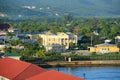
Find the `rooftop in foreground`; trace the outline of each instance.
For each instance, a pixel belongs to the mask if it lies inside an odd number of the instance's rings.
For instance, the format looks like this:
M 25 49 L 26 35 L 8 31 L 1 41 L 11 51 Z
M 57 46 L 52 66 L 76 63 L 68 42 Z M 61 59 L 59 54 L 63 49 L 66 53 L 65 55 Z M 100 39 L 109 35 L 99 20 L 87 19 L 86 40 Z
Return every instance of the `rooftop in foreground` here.
M 8 80 L 10 79 L 11 80 L 85 80 L 81 78 L 80 78 L 67 74 L 53 70 L 50 70 L 50 71 L 43 68 L 37 66 L 30 63 L 29 63 L 22 61 L 16 60 L 11 58 L 6 58 L 8 57 L 4 58 L 1 58 L 0 61 L 0 78 L 1 80 L 1 76 L 3 80 L 4 78 Z

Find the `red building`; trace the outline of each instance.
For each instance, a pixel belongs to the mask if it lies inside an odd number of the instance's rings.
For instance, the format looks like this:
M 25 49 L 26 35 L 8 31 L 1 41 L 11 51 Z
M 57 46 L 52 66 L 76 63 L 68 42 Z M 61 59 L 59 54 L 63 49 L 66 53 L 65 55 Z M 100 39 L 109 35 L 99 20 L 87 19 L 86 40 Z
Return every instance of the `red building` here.
M 25 62 L 17 60 L 10 58 L 3 58 L 1 59 L 0 60 L 0 80 L 85 80 L 81 78 L 80 78 L 70 75 L 60 72 L 53 70 L 51 70 L 49 71 L 43 68 L 37 66 L 30 63 Z
M 4 59 L 0 59 L 0 76 L 2 76 L 2 78 L 6 78 L 12 80 L 24 80 L 32 76 L 34 76 L 41 73 L 48 71 L 47 70 L 32 64 L 25 62 L 17 60 L 10 58 L 2 58 Z

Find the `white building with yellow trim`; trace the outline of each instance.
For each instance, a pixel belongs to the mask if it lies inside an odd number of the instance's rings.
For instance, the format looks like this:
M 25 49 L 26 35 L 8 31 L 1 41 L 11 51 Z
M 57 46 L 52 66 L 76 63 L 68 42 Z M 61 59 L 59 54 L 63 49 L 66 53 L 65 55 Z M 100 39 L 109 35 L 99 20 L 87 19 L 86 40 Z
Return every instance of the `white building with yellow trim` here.
M 46 48 L 47 52 L 49 50 L 48 46 L 55 44 L 64 45 L 65 47 L 65 49 L 69 49 L 69 47 L 70 45 L 68 44 L 72 43 L 76 45 L 77 45 L 77 35 L 75 35 L 72 33 L 67 33 L 59 32 L 56 34 L 49 33 L 39 34 L 39 35 L 42 39 L 42 45 Z

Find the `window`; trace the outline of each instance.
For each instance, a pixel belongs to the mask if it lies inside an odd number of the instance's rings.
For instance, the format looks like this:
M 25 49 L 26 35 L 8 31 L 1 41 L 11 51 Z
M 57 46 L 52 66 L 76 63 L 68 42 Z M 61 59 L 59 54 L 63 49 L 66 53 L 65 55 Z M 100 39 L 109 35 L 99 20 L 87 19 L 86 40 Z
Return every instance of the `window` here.
M 55 38 L 52 40 L 55 41 Z
M 61 41 L 62 42 L 65 40 L 62 38 Z

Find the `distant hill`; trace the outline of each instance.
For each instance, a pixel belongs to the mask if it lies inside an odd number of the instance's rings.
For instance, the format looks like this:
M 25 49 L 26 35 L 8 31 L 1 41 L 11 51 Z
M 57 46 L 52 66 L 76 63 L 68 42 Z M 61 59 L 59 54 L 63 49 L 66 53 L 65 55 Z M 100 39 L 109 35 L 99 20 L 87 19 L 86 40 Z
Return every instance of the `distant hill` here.
M 41 16 L 39 17 L 44 16 L 62 16 L 68 13 L 69 13 L 75 16 L 90 17 L 96 17 L 94 16 L 103 17 L 115 17 L 120 16 L 120 8 L 119 3 L 120 5 L 120 0 L 0 0 L 0 13 L 2 13 L 6 14 L 10 16 L 15 16 L 19 17 L 26 16 Z
M 47 16 L 47 14 L 46 13 L 33 10 L 25 8 L 24 8 L 20 5 L 23 3 L 19 1 L 21 0 L 15 0 L 17 1 L 13 0 L 0 0 L 0 14 L 5 14 L 9 17 L 18 18 L 18 17 L 22 17 L 23 15 L 23 17 L 30 16 L 28 17 L 33 16 Z

